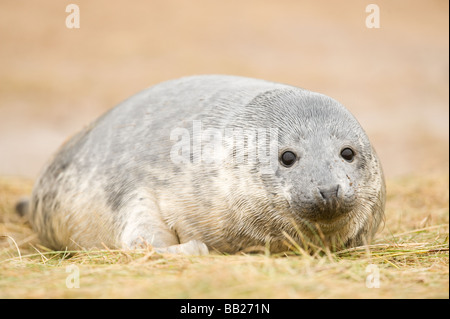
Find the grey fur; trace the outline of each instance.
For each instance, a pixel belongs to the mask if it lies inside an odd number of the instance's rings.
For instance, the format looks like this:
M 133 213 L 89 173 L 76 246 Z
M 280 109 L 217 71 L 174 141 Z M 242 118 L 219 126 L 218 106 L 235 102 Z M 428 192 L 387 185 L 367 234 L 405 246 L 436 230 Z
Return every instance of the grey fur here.
M 275 252 L 286 250 L 289 237 L 300 243 L 308 240 L 317 244 L 324 243 L 338 247 L 359 245 L 370 241 L 383 217 L 385 198 L 384 178 L 380 163 L 363 129 L 346 108 L 327 96 L 286 85 L 242 77 L 211 75 L 188 77 L 165 82 L 142 91 L 118 105 L 64 144 L 43 170 L 34 187 L 30 205 L 30 221 L 44 243 L 54 249 L 70 249 L 100 247 L 131 248 L 143 242 L 149 243 L 161 251 L 204 254 L 210 250 L 231 253 L 253 246 L 264 246 Z M 199 120 L 205 128 L 245 128 L 276 127 L 279 131 L 278 150 L 292 149 L 300 156 L 290 169 L 278 164 L 272 175 L 262 171 L 258 162 L 210 164 L 202 163 L 173 163 L 169 154 L 174 142 L 169 139 L 174 128 L 187 128 L 191 134 L 193 120 Z M 349 164 L 339 156 L 343 146 L 351 146 L 356 152 L 355 160 Z M 196 155 L 191 150 L 191 160 Z

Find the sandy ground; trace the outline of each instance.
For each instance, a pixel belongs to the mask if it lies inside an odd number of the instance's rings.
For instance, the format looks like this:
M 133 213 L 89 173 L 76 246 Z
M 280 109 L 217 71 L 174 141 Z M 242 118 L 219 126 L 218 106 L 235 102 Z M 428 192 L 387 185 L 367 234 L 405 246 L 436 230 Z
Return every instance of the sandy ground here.
M 242 1 L 195 0 L 191 1 L 159 0 L 143 1 L 74 0 L 80 6 L 80 29 L 69 29 L 65 26 L 67 1 L 49 1 L 1 0 L 0 10 L 0 174 L 35 178 L 43 164 L 64 140 L 103 112 L 138 91 L 161 81 L 186 75 L 212 73 L 235 74 L 283 82 L 326 94 L 340 101 L 352 111 L 366 130 L 380 156 L 388 178 L 406 174 L 448 174 L 449 130 L 449 91 L 448 0 L 437 0 L 273 1 L 250 0 Z M 370 3 L 376 3 L 380 9 L 380 29 L 368 29 L 365 24 L 367 14 L 364 9 Z

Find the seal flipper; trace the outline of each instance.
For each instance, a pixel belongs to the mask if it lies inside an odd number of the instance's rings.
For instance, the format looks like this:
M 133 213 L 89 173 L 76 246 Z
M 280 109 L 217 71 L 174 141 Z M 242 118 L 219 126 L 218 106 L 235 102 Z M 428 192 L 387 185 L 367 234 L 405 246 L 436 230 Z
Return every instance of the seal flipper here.
M 16 212 L 22 217 L 26 217 L 29 215 L 30 207 L 30 199 L 28 198 L 22 198 L 16 203 L 15 208 Z
M 161 216 L 159 207 L 155 198 L 148 189 L 140 188 L 133 194 L 127 196 L 127 199 L 115 212 L 116 217 L 122 225 L 119 237 L 119 246 L 125 249 L 134 249 L 149 245 L 160 250 L 162 252 L 177 253 L 177 248 L 169 249 L 167 248 L 180 245 L 180 241 L 175 231 L 168 226 Z M 183 253 L 183 249 L 181 249 L 178 253 Z M 188 251 L 187 247 L 185 250 Z
M 176 232 L 170 229 L 166 223 L 160 218 L 159 214 L 153 205 L 142 207 L 142 198 L 138 205 L 130 205 L 126 214 L 127 218 L 120 237 L 122 248 L 129 249 L 141 248 L 149 245 L 153 247 L 156 252 L 161 253 L 193 255 L 205 255 L 209 254 L 208 247 L 203 242 L 196 240 L 191 240 L 184 243 L 180 243 Z M 147 201 L 147 205 L 152 202 Z
M 190 241 L 182 244 L 169 246 L 170 247 L 160 248 L 155 248 L 155 251 L 159 253 L 181 254 L 188 255 L 208 255 L 209 251 L 207 247 L 203 242 L 196 240 L 192 240 Z

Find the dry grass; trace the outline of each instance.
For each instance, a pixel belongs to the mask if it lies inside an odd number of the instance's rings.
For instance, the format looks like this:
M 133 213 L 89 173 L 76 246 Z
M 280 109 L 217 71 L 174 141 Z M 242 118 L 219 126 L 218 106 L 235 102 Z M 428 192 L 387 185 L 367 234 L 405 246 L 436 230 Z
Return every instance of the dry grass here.
M 31 189 L 31 182 L 15 179 L 0 179 L 0 236 L 0 298 L 330 298 L 449 298 L 448 217 L 448 172 L 441 175 L 422 177 L 410 177 L 388 181 L 388 199 L 385 225 L 372 246 L 351 249 L 331 254 L 318 254 L 314 256 L 293 253 L 281 256 L 248 255 L 189 257 L 182 256 L 160 255 L 148 250 L 127 252 L 106 250 L 94 251 L 54 252 L 41 247 L 26 222 L 14 213 L 13 208 L 16 200 Z M 380 288 L 370 288 L 366 286 L 369 264 L 376 265 L 380 275 Z M 66 281 L 72 273 L 66 271 L 70 265 L 77 265 L 80 276 L 80 288 L 67 288 Z

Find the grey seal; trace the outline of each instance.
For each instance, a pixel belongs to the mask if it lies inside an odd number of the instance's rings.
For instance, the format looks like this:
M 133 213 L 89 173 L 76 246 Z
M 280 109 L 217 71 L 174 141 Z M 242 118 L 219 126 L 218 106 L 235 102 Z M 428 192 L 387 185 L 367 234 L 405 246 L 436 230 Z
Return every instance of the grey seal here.
M 337 101 L 324 95 L 284 84 L 236 76 L 216 75 L 200 75 L 167 81 L 145 89 L 116 106 L 66 142 L 46 165 L 35 183 L 29 203 L 21 205 L 43 243 L 54 250 L 102 247 L 129 249 L 150 243 L 157 251 L 190 254 L 205 254 L 211 251 L 234 253 L 255 246 L 265 247 L 272 252 L 282 252 L 297 244 L 325 245 L 336 249 L 369 243 L 384 216 L 385 186 L 381 164 L 365 132 L 351 113 Z

